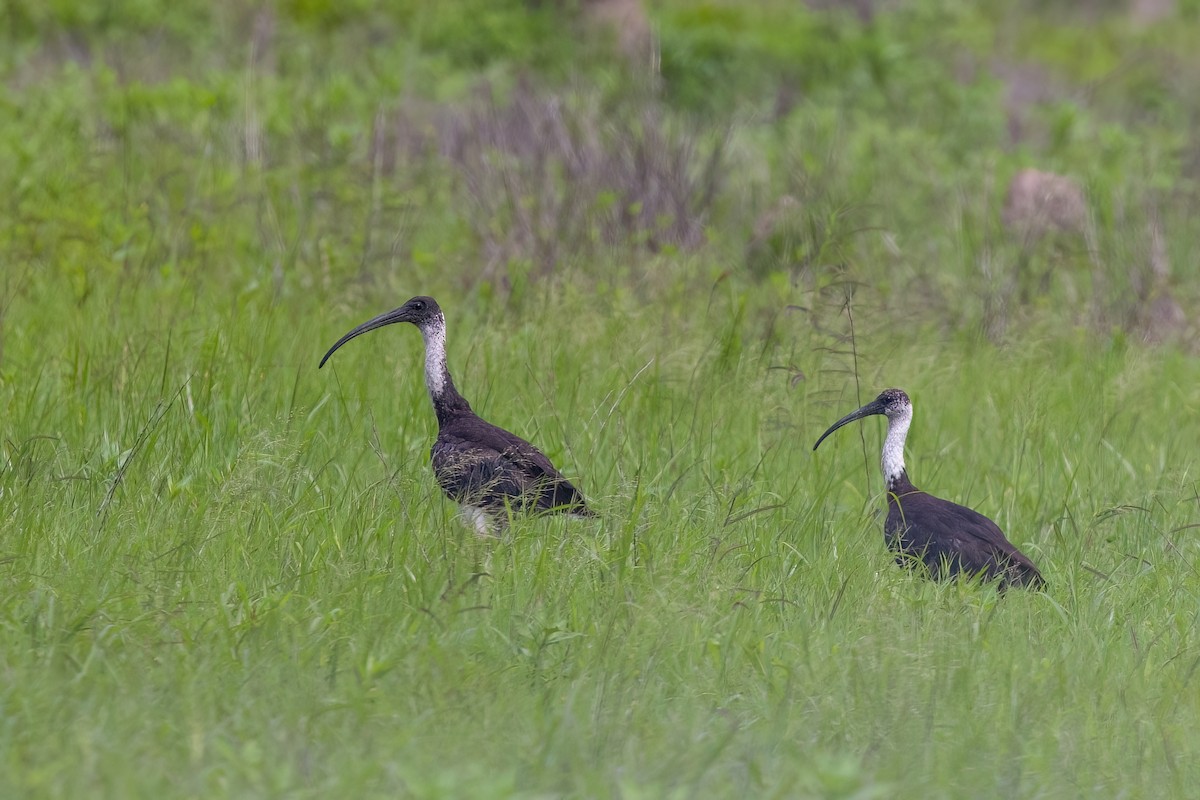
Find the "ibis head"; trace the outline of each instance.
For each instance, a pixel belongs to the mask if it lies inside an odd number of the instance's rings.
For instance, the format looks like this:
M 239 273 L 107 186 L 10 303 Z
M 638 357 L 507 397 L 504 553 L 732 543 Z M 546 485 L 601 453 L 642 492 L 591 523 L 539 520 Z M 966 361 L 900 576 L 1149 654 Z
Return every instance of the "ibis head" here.
M 885 481 L 889 489 L 903 478 L 905 469 L 903 451 L 908 430 L 912 417 L 912 403 L 904 391 L 894 388 L 885 390 L 874 400 L 834 423 L 817 441 L 813 449 L 816 450 L 820 443 L 834 431 L 851 422 L 871 415 L 882 415 L 888 418 L 888 428 L 882 451 L 881 466 Z
M 418 296 L 412 298 L 402 306 L 373 318 L 356 327 L 340 338 L 327 352 L 321 360 L 319 368 L 323 366 L 336 350 L 352 339 L 371 331 L 391 324 L 405 322 L 414 324 L 427 336 L 432 329 L 439 328 L 444 329 L 444 316 L 438 304 L 433 298 L 426 296 Z
M 837 429 L 849 423 L 868 416 L 879 415 L 887 417 L 890 421 L 907 421 L 911 419 L 912 411 L 912 405 L 910 399 L 904 391 L 895 388 L 885 390 L 875 399 L 853 412 L 838 420 L 823 433 L 814 445 L 814 452 L 824 440 Z

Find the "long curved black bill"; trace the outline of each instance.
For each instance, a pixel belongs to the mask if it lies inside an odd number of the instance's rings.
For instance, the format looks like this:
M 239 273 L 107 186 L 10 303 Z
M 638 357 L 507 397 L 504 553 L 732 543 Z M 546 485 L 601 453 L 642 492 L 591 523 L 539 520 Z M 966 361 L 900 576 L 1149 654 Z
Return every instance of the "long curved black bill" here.
M 819 446 L 831 433 L 849 423 L 868 416 L 885 414 L 885 405 L 878 398 L 840 419 L 825 431 L 813 446 L 814 452 Z
M 318 369 L 322 367 L 335 351 L 350 340 L 368 332 L 390 324 L 407 321 L 407 313 L 405 307 L 401 307 L 380 315 L 356 327 L 343 336 L 329 349 L 321 360 Z

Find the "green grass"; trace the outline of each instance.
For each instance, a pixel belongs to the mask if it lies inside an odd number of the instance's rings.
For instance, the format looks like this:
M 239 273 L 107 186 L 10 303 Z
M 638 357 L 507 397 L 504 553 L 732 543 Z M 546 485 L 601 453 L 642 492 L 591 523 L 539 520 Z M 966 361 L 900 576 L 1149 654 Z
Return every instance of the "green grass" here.
M 804 329 L 788 330 L 811 378 L 791 391 L 747 323 L 730 358 L 723 301 L 706 314 L 595 303 L 552 293 L 515 314 L 467 300 L 450 307 L 452 367 L 480 412 L 535 439 L 580 483 L 604 516 L 599 522 L 520 521 L 505 542 L 476 542 L 435 489 L 426 460 L 435 425 L 420 380 L 416 331 L 392 328 L 356 342 L 320 373 L 315 360 L 342 329 L 389 303 L 397 290 L 381 291 L 356 315 L 311 296 L 231 312 L 205 293 L 181 320 L 159 319 L 157 292 L 136 288 L 114 304 L 57 302 L 48 295 L 10 308 L 7 337 L 3 653 L 3 747 L 9 791 L 63 796 L 101 785 L 113 793 L 619 794 L 996 794 L 1179 793 L 1195 783 L 1197 646 L 1196 483 L 1191 471 L 1200 371 L 1193 359 L 1090 341 L 1023 341 L 1003 350 L 954 339 L 933 344 L 878 335 L 858 347 L 888 354 L 863 383 L 905 385 L 917 405 L 910 464 L 919 484 L 988 512 L 1043 566 L 1051 587 L 1044 596 L 925 584 L 892 566 L 879 536 L 878 430 L 866 426 L 866 456 L 852 431 L 811 455 L 815 435 L 858 401 Z
M 1191 179 L 1172 145 L 1188 107 L 1146 129 L 1083 106 L 1073 136 L 1036 154 L 1072 166 L 1099 140 L 1112 146 L 1089 179 L 1108 214 L 1092 254 L 1042 254 L 1056 271 L 1046 294 L 1007 309 L 1003 336 L 981 335 L 995 279 L 980 264 L 1008 265 L 1017 248 L 1001 236 L 985 186 L 1026 157 L 1004 149 L 999 101 L 989 86 L 941 82 L 903 109 L 891 95 L 945 64 L 906 59 L 873 95 L 859 72 L 780 120 L 745 114 L 699 123 L 691 107 L 656 106 L 676 127 L 729 125 L 731 165 L 707 223 L 709 244 L 691 250 L 598 240 L 545 275 L 520 256 L 481 276 L 487 246 L 461 175 L 438 159 L 406 155 L 387 168 L 371 154 L 376 122 L 408 107 L 400 91 L 432 100 L 485 73 L 503 88 L 512 62 L 476 63 L 488 49 L 460 42 L 469 64 L 426 92 L 398 83 L 451 70 L 438 46 L 447 18 L 349 65 L 363 29 L 407 18 L 332 18 L 324 3 L 281 6 L 279 66 L 254 80 L 218 34 L 237 14 L 183 6 L 161 30 L 199 42 L 155 81 L 101 63 L 106 46 L 135 44 L 154 18 L 65 20 L 18 3 L 0 100 L 0 686 L 0 793 L 5 796 L 574 797 L 980 797 L 1189 796 L 1200 783 L 1200 552 L 1197 548 L 1200 365 L 1187 338 L 1151 348 L 1117 314 L 1127 261 L 1141 256 L 1145 198 L 1163 214 L 1179 298 L 1197 297 Z M 436 424 L 421 379 L 421 337 L 408 326 L 357 339 L 318 372 L 320 354 L 348 328 L 418 292 L 436 295 L 448 312 L 450 365 L 459 388 L 483 416 L 538 443 L 601 512 L 599 520 L 517 520 L 503 541 L 478 541 L 438 491 L 427 462 Z M 1039 594 L 924 581 L 896 567 L 883 546 L 878 419 L 839 432 L 814 455 L 811 445 L 828 424 L 889 385 L 906 389 L 916 405 L 907 462 L 918 486 L 986 512 L 1044 571 L 1050 588 Z M 788 191 L 803 204 L 806 270 L 744 268 L 747 211 Z M 744 37 L 724 56 L 720 20 L 730 12 L 704 13 L 687 57 L 720 54 L 718 78 L 736 82 L 744 58 L 753 84 L 787 53 L 760 14 L 738 17 Z M 850 21 L 823 21 L 875 55 L 925 52 L 913 29 L 917 17 L 887 17 L 871 34 Z M 581 98 L 621 95 L 620 72 L 578 72 L 556 62 Z M 71 65 L 48 56 L 64 28 L 91 44 L 96 62 Z M 956 20 L 963 40 L 989 41 L 981 11 Z M 487 31 L 507 30 L 517 55 L 523 23 L 498 11 Z M 689 13 L 666 9 L 662 25 L 688 25 Z M 307 62 L 298 55 L 326 47 L 338 57 Z

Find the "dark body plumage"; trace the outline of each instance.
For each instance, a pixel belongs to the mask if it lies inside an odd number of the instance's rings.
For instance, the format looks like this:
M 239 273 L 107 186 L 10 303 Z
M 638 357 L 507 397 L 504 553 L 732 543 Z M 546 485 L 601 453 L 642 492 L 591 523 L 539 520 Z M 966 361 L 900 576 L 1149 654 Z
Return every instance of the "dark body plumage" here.
M 999 578 L 1003 586 L 1011 585 L 1039 587 L 1045 584 L 1041 574 L 1030 560 L 1006 539 L 1000 528 L 992 520 L 970 508 L 933 496 L 913 486 L 903 472 L 899 479 L 888 486 L 888 513 L 885 525 L 885 538 L 890 549 L 896 551 L 898 563 L 913 566 L 913 559 L 919 559 L 934 578 L 948 578 L 963 574 L 981 574 L 988 580 Z
M 438 413 L 439 433 L 431 449 L 432 466 L 439 484 L 450 498 L 462 504 L 480 507 L 491 513 L 504 514 L 507 506 L 520 511 L 564 511 L 591 516 L 582 495 L 570 481 L 560 474 L 547 457 L 532 444 L 509 432 L 483 420 L 470 411 L 464 399 L 466 414 Z
M 418 296 L 397 309 L 370 320 L 347 333 L 325 354 L 320 366 L 344 343 L 366 332 L 395 322 L 411 322 L 422 332 L 426 348 L 425 380 L 438 421 L 438 434 L 431 450 L 432 466 L 437 480 L 446 495 L 461 505 L 464 515 L 482 536 L 506 527 L 509 511 L 531 513 L 564 512 L 582 516 L 593 516 L 580 491 L 556 469 L 547 457 L 529 442 L 480 418 L 456 389 L 446 365 L 444 316 L 435 300 Z
M 932 577 L 941 579 L 964 575 L 981 575 L 988 580 L 999 580 L 1001 589 L 1011 586 L 1043 587 L 1046 583 L 1035 565 L 1009 541 L 993 521 L 971 509 L 931 495 L 914 487 L 907 474 L 903 461 L 903 449 L 912 413 L 911 401 L 903 391 L 889 388 L 873 401 L 835 423 L 818 440 L 813 450 L 833 431 L 851 421 L 875 414 L 888 416 L 889 426 L 883 449 L 882 465 L 888 498 L 888 513 L 884 528 L 885 539 L 890 549 L 897 553 L 897 562 L 910 566 L 922 563 Z

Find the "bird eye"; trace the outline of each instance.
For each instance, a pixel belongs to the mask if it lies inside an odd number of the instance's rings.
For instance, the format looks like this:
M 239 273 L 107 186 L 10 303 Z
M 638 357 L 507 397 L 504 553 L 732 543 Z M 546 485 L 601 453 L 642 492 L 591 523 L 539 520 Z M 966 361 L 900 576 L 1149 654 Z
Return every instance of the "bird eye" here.
M 414 310 L 420 311 L 424 309 L 425 304 L 421 301 L 416 301 L 413 305 Z

